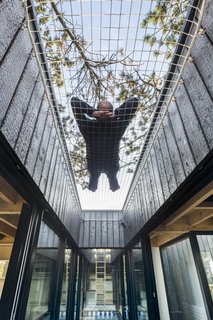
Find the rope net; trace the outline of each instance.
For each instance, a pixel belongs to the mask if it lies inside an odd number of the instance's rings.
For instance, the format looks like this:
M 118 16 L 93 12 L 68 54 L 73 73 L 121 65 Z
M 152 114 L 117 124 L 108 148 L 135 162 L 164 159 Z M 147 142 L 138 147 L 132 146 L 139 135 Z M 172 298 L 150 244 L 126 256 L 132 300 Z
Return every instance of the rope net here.
M 151 144 L 161 123 L 181 76 L 182 68 L 189 57 L 190 49 L 198 31 L 202 12 L 201 8 L 188 0 L 102 0 L 46 1 L 35 0 L 34 2 L 24 1 L 26 11 L 27 25 L 33 44 L 36 57 L 42 73 L 49 100 L 59 112 L 63 126 L 62 131 L 66 138 L 66 147 L 71 161 L 82 209 L 122 210 L 126 198 L 130 199 L 139 178 L 141 167 L 141 152 L 145 160 L 143 149 L 145 142 L 147 155 L 151 148 Z M 100 101 L 109 101 L 112 107 L 99 107 L 100 114 L 96 109 Z M 152 139 L 150 139 L 150 123 L 154 115 L 156 132 L 152 131 Z M 43 59 L 43 52 L 39 49 L 41 45 L 47 59 Z M 188 14 L 194 9 L 193 20 Z M 191 23 L 186 32 L 186 24 Z M 176 49 L 181 45 L 181 51 Z

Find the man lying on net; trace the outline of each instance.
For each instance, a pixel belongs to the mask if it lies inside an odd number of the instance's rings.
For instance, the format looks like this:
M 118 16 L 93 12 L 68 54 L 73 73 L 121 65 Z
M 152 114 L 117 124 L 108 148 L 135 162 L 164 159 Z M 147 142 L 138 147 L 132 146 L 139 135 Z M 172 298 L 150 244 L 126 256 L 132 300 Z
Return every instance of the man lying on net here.
M 105 173 L 108 177 L 110 188 L 113 192 L 120 188 L 117 178 L 117 173 L 119 169 L 119 151 L 120 141 L 126 129 L 137 109 L 139 99 L 135 98 L 130 99 L 125 102 L 118 108 L 113 111 L 113 107 L 111 103 L 107 101 L 100 101 L 96 109 L 90 106 L 86 103 L 75 97 L 71 98 L 71 104 L 73 112 L 78 124 L 80 131 L 84 138 L 86 143 L 86 151 L 87 167 L 90 174 L 90 179 L 88 189 L 94 192 L 97 188 L 98 180 L 101 173 Z

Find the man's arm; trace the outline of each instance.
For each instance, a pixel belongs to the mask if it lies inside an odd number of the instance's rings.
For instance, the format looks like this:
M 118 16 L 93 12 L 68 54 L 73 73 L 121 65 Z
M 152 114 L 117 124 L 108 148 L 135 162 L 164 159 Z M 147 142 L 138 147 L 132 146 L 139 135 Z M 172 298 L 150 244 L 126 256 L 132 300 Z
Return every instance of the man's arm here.
M 126 101 L 120 106 L 115 110 L 115 114 L 116 116 L 120 116 L 123 120 L 131 120 L 135 113 L 137 109 L 138 105 L 138 98 L 134 97 Z
M 71 104 L 74 115 L 77 121 L 81 121 L 86 119 L 85 116 L 86 113 L 88 116 L 92 116 L 95 109 L 90 106 L 85 102 L 81 100 L 76 97 L 72 97 L 71 100 Z

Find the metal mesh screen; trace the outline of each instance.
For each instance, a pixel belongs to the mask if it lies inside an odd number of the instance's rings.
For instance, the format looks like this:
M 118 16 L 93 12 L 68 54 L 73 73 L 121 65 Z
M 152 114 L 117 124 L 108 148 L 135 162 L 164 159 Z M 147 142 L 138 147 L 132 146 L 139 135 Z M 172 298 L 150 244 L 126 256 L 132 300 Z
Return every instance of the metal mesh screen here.
M 50 103 L 59 111 L 63 127 L 59 127 L 66 139 L 66 152 L 71 161 L 82 209 L 89 209 L 120 210 L 131 198 L 150 149 L 169 105 L 177 85 L 181 79 L 182 68 L 189 57 L 191 47 L 198 31 L 203 8 L 203 2 L 184 0 L 179 1 L 175 0 L 145 0 L 141 1 L 133 0 L 107 0 L 41 1 L 37 0 L 33 2 L 24 1 L 26 11 L 27 25 L 33 44 L 36 57 L 42 73 Z M 100 121 L 93 117 L 92 111 L 87 114 L 82 121 L 85 128 L 84 132 L 91 132 L 89 143 L 93 146 L 93 159 L 104 162 L 109 157 L 110 166 L 107 171 L 114 170 L 114 163 L 111 156 L 115 157 L 111 147 L 114 141 L 118 141 L 117 145 L 119 158 L 119 169 L 117 174 L 119 189 L 115 191 L 110 190 L 109 179 L 109 174 L 100 169 L 97 189 L 94 193 L 88 189 L 90 174 L 88 170 L 88 150 L 86 150 L 85 137 L 76 120 L 76 115 L 70 103 L 74 96 L 93 108 L 97 107 L 99 101 L 107 100 L 112 104 L 116 119 L 113 123 L 102 126 L 98 125 L 95 130 L 92 121 Z M 129 111 L 130 117 L 125 117 L 127 108 L 121 116 L 117 108 L 130 98 L 138 98 L 137 112 Z M 120 137 L 115 128 L 124 126 Z M 103 129 L 107 132 L 108 138 L 103 138 Z M 189 13 L 193 10 L 193 18 L 189 18 Z M 35 31 L 35 23 L 38 31 Z M 39 48 L 43 47 L 43 53 Z

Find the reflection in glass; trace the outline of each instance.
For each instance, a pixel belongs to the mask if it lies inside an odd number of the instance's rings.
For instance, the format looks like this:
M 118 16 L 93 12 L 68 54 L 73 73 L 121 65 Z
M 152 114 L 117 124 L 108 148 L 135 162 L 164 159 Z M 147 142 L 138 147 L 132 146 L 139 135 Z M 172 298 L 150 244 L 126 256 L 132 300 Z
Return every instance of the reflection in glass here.
M 28 300 L 26 313 L 25 320 L 33 320 L 42 319 L 49 320 L 51 313 L 51 303 L 52 299 L 55 294 L 53 291 L 54 287 L 54 277 L 56 274 L 56 269 L 58 253 L 59 239 L 57 235 L 46 225 L 43 222 L 40 229 L 38 244 L 33 268 L 33 272 Z
M 196 269 L 189 240 L 188 238 L 177 243 L 165 247 L 161 250 L 162 256 L 162 262 L 165 278 L 165 282 L 167 294 L 169 308 L 170 318 L 172 320 L 187 320 L 191 319 L 198 320 L 207 320 L 207 316 L 206 312 Z
M 208 283 L 212 298 L 213 300 L 213 235 L 198 235 L 197 237 L 200 250 L 201 256 L 203 263 L 204 268 L 205 270 Z
M 83 250 L 83 253 L 88 262 L 86 267 L 84 271 L 84 281 L 82 281 L 82 307 L 83 307 L 81 320 L 94 319 L 108 319 L 115 320 L 120 319 L 118 315 L 121 307 L 122 303 L 117 301 L 119 298 L 119 288 L 120 284 L 117 282 L 118 278 L 117 272 L 118 272 L 116 264 L 112 263 L 113 259 L 117 258 L 116 250 L 106 249 L 95 249 L 91 250 Z
M 20 215 L 22 208 L 22 204 L 24 200 L 22 198 L 0 174 L 0 188 L 1 192 L 0 203 L 0 299 L 2 296 L 6 277 L 13 247 L 19 222 Z M 8 195 L 10 196 L 8 200 Z M 13 279 L 10 280 L 13 281 Z
M 138 320 L 145 320 L 149 319 L 148 317 L 147 302 L 145 284 L 144 271 L 144 267 L 142 255 L 142 250 L 143 249 L 139 248 L 137 249 L 133 249 L 133 253 L 134 269 L 135 278 L 136 296 L 137 302 Z
M 61 302 L 60 309 L 60 313 L 59 320 L 63 320 L 66 319 L 67 300 L 68 296 L 69 280 L 70 274 L 70 270 L 71 264 L 70 266 L 71 256 L 71 249 L 65 249 L 64 269 L 63 277 L 62 290 Z

